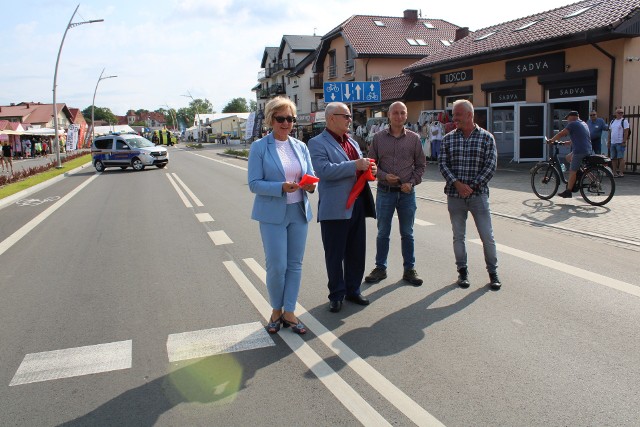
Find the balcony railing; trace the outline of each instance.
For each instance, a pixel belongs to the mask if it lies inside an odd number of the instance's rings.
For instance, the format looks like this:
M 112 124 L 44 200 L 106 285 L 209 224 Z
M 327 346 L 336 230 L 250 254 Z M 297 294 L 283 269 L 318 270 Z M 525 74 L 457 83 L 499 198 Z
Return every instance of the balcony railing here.
M 317 74 L 310 78 L 310 89 L 323 89 L 323 78 L 322 74 Z
M 283 94 L 285 93 L 285 89 L 284 84 L 280 83 L 276 84 L 275 84 L 269 87 L 269 95 L 273 96 L 274 95 L 279 94 Z
M 265 69 L 265 77 L 268 78 L 273 74 L 273 70 L 271 65 L 270 65 L 266 68 Z
M 345 61 L 345 74 L 351 73 L 353 72 L 355 68 L 355 64 L 353 59 L 350 59 Z
M 330 65 L 328 68 L 328 72 L 329 78 L 333 78 L 337 77 L 337 67 L 334 65 Z
M 257 91 L 258 95 L 258 98 L 261 99 L 265 99 L 269 97 L 269 93 L 268 89 L 261 89 Z
M 325 109 L 326 105 L 326 103 L 325 102 L 321 100 L 317 100 L 316 102 L 311 102 L 310 111 L 311 112 L 323 111 Z
M 295 68 L 295 60 L 293 59 L 283 59 L 282 62 L 283 69 L 288 70 Z

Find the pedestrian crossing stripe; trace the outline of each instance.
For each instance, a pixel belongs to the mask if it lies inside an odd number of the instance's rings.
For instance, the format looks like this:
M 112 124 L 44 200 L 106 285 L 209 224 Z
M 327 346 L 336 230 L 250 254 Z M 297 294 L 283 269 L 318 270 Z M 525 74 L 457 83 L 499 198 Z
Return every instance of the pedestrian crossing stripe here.
M 109 343 L 29 354 L 26 355 L 9 385 L 12 386 L 99 373 L 131 368 L 132 340 Z
M 237 352 L 276 345 L 260 322 L 250 323 L 169 335 L 167 342 L 167 350 L 169 361 L 172 362 L 205 357 L 226 353 Z

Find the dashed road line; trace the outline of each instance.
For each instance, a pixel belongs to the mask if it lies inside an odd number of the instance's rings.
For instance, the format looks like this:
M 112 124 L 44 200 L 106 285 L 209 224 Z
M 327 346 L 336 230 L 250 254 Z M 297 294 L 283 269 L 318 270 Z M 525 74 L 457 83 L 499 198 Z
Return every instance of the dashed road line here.
M 211 231 L 207 233 L 211 239 L 216 246 L 221 245 L 234 243 L 224 231 Z
M 199 221 L 200 222 L 213 222 L 214 220 L 209 213 L 196 213 L 196 217 Z
M 576 267 L 543 257 L 500 244 L 496 244 L 497 250 L 519 258 L 581 278 L 610 288 L 618 290 L 640 298 L 640 287 L 626 282 L 621 281 Z M 481 239 L 470 239 L 470 242 L 480 245 L 482 245 Z
M 28 354 L 24 358 L 12 380 L 9 385 L 12 386 L 85 375 L 125 369 L 130 369 L 132 365 L 132 340 L 123 341 L 82 347 Z
M 387 379 L 350 348 L 298 303 L 296 309 L 302 322 L 331 350 L 387 400 L 418 426 L 443 426 L 443 424 Z M 262 282 L 266 285 L 266 272 L 252 257 L 243 260 Z
M 167 353 L 170 362 L 174 362 L 222 354 L 242 351 L 271 346 L 275 346 L 274 342 L 260 322 L 250 323 L 196 331 L 173 334 L 169 335 L 167 341 Z

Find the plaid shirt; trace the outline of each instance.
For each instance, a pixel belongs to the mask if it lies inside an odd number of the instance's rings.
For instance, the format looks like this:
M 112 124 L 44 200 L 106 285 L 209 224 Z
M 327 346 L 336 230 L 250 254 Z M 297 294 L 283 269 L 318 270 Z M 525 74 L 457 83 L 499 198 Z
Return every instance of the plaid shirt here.
M 489 194 L 488 182 L 493 178 L 497 165 L 497 150 L 493 135 L 475 124 L 475 128 L 466 141 L 462 131 L 457 129 L 449 133 L 444 137 L 439 158 L 439 169 L 446 181 L 444 192 L 449 196 L 460 197 L 454 185 L 454 181 L 460 181 L 470 186 L 474 191 L 470 197 L 480 194 Z

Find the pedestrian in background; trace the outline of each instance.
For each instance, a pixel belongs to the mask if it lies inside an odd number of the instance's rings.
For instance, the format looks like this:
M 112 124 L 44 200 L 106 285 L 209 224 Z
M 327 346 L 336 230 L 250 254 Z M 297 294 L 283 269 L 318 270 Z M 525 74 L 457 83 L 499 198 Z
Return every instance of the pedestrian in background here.
M 602 154 L 601 144 L 603 130 L 607 130 L 608 128 L 606 122 L 601 118 L 597 117 L 597 112 L 594 110 L 590 112 L 590 117 L 587 123 L 589 130 L 592 147 L 593 154 Z
M 268 333 L 277 333 L 281 327 L 291 327 L 293 332 L 304 335 L 307 331 L 304 324 L 298 320 L 294 313 L 300 287 L 302 274 L 302 266 L 307 236 L 308 224 L 312 217 L 312 212 L 307 193 L 315 191 L 315 184 L 297 185 L 305 174 L 314 176 L 309 150 L 303 142 L 289 136 L 296 120 L 296 106 L 291 100 L 278 96 L 265 105 L 265 123 L 269 123 L 273 130 L 266 136 L 252 143 L 248 161 L 248 182 L 250 190 L 255 196 L 251 219 L 258 220 L 264 249 L 266 265 L 266 280 L 272 311 L 267 327 Z
M 4 161 L 3 166 L 4 169 L 4 164 L 6 164 L 6 169 L 8 173 L 10 169 L 10 174 L 13 175 L 12 152 L 11 146 L 9 142 L 5 141 L 2 146 L 2 154 L 1 154 Z
M 609 123 L 609 135 L 607 145 L 610 151 L 611 155 L 614 176 L 620 178 L 624 177 L 625 163 L 625 155 L 626 145 L 630 135 L 630 128 L 628 120 L 624 118 L 624 110 L 621 108 L 617 108 L 615 113 L 617 117 Z
M 469 287 L 467 256 L 465 240 L 468 212 L 472 214 L 477 230 L 482 242 L 486 267 L 490 278 L 490 287 L 496 291 L 502 286 L 497 273 L 497 252 L 492 229 L 488 184 L 494 175 L 497 167 L 497 151 L 494 136 L 474 123 L 474 109 L 472 103 L 467 100 L 458 100 L 453 103 L 453 119 L 456 129 L 445 135 L 438 161 L 440 171 L 446 181 L 445 190 L 453 234 L 453 247 L 458 276 L 457 284 L 464 289 Z
M 377 133 L 369 150 L 368 157 L 376 161 L 378 167 L 376 200 L 377 230 L 375 268 L 364 280 L 369 283 L 377 283 L 387 277 L 387 261 L 393 217 L 397 210 L 401 241 L 404 273 L 402 278 L 415 286 L 420 286 L 423 282 L 415 270 L 415 262 L 413 229 L 417 207 L 414 187 L 422 182 L 422 176 L 425 170 L 426 162 L 419 135 L 404 125 L 408 113 L 405 103 L 395 102 L 389 107 L 388 114 L 390 125 L 389 129 Z
M 314 169 L 320 179 L 318 186 L 319 192 L 318 216 L 325 256 L 329 293 L 329 311 L 336 313 L 341 310 L 344 299 L 359 305 L 369 305 L 369 300 L 361 295 L 360 289 L 365 268 L 366 244 L 366 217 L 375 217 L 375 205 L 369 185 L 367 181 L 351 206 L 347 207 L 347 203 L 359 176 L 370 169 L 374 176 L 377 171 L 376 165 L 371 165 L 368 158 L 364 158 L 357 142 L 348 136 L 352 116 L 347 106 L 342 103 L 329 103 L 325 108 L 326 129 L 308 142 Z

